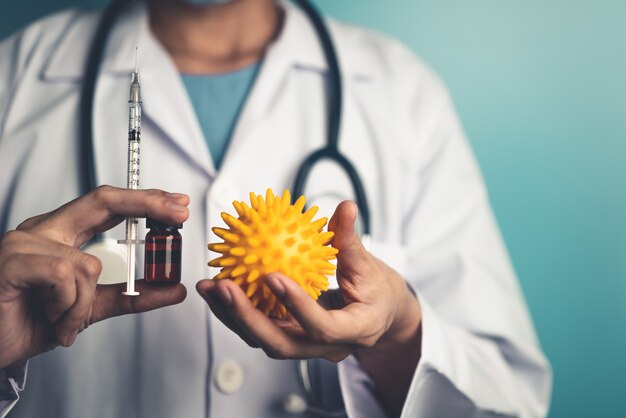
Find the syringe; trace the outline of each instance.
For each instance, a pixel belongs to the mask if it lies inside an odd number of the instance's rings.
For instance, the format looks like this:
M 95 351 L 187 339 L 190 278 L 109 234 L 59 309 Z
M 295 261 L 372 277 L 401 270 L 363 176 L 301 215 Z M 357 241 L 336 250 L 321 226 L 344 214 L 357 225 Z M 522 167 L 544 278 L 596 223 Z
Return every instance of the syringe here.
M 139 77 L 136 59 L 135 70 L 131 75 L 130 96 L 128 101 L 129 107 L 128 148 L 127 175 L 127 189 L 136 190 L 139 188 L 140 165 L 140 142 L 141 120 L 141 99 Z M 126 239 L 117 242 L 127 244 L 127 259 L 128 263 L 127 280 L 127 290 L 121 294 L 132 296 L 140 295 L 135 290 L 134 286 L 135 282 L 136 248 L 137 244 L 144 243 L 137 240 L 137 236 L 138 222 L 137 218 L 131 217 L 126 219 Z

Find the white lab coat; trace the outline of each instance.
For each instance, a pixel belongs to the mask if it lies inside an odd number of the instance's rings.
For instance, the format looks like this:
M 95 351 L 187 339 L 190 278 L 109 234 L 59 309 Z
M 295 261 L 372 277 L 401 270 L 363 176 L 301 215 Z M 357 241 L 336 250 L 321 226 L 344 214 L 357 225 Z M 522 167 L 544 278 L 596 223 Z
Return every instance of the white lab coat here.
M 261 193 L 271 186 L 277 193 L 291 186 L 297 168 L 307 154 L 323 145 L 325 138 L 324 58 L 311 25 L 301 12 L 285 2 L 286 20 L 280 36 L 267 52 L 255 84 L 241 114 L 220 171 L 216 171 L 174 63 L 149 32 L 145 9 L 140 5 L 118 22 L 111 33 L 97 86 L 94 113 L 94 145 L 99 183 L 125 187 L 128 78 L 134 64 L 134 48 L 138 45 L 144 109 L 142 140 L 142 187 L 190 194 L 190 218 L 183 227 L 183 282 L 190 291 L 185 303 L 144 314 L 113 319 L 95 325 L 80 336 L 74 347 L 50 352 L 30 360 L 26 388 L 12 414 L 16 417 L 286 417 L 280 406 L 286 395 L 301 392 L 294 362 L 269 360 L 261 350 L 252 349 L 215 319 L 194 289 L 195 281 L 215 274 L 205 264 L 216 255 L 206 251 L 206 243 L 216 241 L 209 227 L 222 224 L 220 212 L 233 212 L 231 201 L 246 199 L 249 191 Z M 339 52 L 344 80 L 344 107 L 340 148 L 355 165 L 365 185 L 372 212 L 372 252 L 402 274 L 415 291 L 423 311 L 422 355 L 404 408 L 403 417 L 545 416 L 552 382 L 549 367 L 539 347 L 516 279 L 494 222 L 483 183 L 445 88 L 424 64 L 398 42 L 364 30 L 330 21 L 329 25 Z M 68 11 L 38 21 L 0 45 L 0 226 L 10 230 L 29 217 L 51 210 L 78 196 L 78 109 L 84 59 L 99 15 Z M 372 383 L 352 357 L 340 364 L 341 391 L 351 417 L 383 417 Z M 325 163 L 316 168 L 306 190 L 309 201 L 321 205 L 322 213 L 329 216 L 339 201 L 353 197 L 346 176 L 334 165 Z M 215 385 L 214 372 L 226 359 L 236 362 L 244 372 L 243 386 L 235 394 L 225 395 Z M 107 235 L 113 239 L 124 236 L 120 226 Z

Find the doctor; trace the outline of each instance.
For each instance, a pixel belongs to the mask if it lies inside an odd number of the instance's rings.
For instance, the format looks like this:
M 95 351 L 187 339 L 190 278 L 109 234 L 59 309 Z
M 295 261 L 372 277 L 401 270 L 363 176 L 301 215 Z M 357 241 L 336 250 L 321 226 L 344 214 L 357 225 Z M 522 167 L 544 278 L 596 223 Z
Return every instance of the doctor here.
M 344 105 L 340 147 L 357 168 L 371 201 L 372 241 L 370 252 L 362 247 L 354 230 L 357 208 L 350 202 L 351 188 L 343 172 L 331 164 L 320 164 L 307 184 L 306 195 L 330 217 L 340 252 L 338 279 L 343 303 L 329 312 L 304 298 L 284 276 L 274 275 L 269 282 L 297 320 L 288 330 L 259 315 L 233 283 L 197 282 L 198 296 L 166 309 L 104 321 L 80 336 L 71 348 L 54 350 L 29 360 L 27 386 L 20 394 L 26 365 L 17 364 L 0 376 L 13 381 L 1 400 L 19 400 L 12 416 L 81 417 L 289 417 L 295 408 L 284 408 L 285 400 L 301 399 L 309 405 L 303 416 L 338 416 L 342 403 L 350 417 L 404 416 L 408 417 L 507 416 L 538 417 L 546 415 L 550 389 L 550 371 L 535 336 L 520 291 L 494 223 L 482 181 L 444 87 L 428 68 L 397 42 L 363 30 L 330 21 L 329 25 L 342 66 Z M 190 195 L 189 216 L 184 229 L 183 273 L 188 286 L 215 273 L 205 263 L 216 255 L 206 252 L 211 226 L 221 224 L 220 213 L 252 191 L 288 189 L 302 159 L 325 142 L 326 66 L 311 22 L 289 2 L 264 0 L 235 0 L 222 5 L 195 6 L 181 0 L 156 0 L 133 4 L 110 32 L 94 100 L 94 151 L 98 183 L 124 186 L 126 102 L 135 46 L 139 46 L 144 99 L 142 186 Z M 3 231 L 14 229 L 27 218 L 53 210 L 80 195 L 78 116 L 83 66 L 99 15 L 68 11 L 38 21 L 0 45 L 0 220 Z M 315 400 L 303 387 L 295 359 L 319 357 L 338 362 L 338 375 L 328 363 L 317 364 L 314 382 L 323 408 L 311 407 Z M 95 214 L 88 210 L 69 218 L 97 224 Z M 105 234 L 112 239 L 124 235 L 118 226 Z M 68 223 L 53 224 L 55 233 L 65 234 Z M 214 94 L 203 102 L 202 90 Z

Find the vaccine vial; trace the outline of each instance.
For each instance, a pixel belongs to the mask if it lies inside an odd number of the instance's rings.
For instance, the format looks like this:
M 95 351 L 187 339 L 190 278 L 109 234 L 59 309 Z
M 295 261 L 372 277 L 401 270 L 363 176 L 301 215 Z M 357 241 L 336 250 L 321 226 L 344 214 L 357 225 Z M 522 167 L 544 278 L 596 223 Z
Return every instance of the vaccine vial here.
M 146 226 L 149 231 L 146 235 L 145 240 L 145 265 L 144 272 L 146 284 L 172 284 L 179 283 L 181 279 L 182 243 L 182 238 L 178 230 L 182 228 L 182 224 L 176 225 L 169 225 L 151 218 L 146 218 Z

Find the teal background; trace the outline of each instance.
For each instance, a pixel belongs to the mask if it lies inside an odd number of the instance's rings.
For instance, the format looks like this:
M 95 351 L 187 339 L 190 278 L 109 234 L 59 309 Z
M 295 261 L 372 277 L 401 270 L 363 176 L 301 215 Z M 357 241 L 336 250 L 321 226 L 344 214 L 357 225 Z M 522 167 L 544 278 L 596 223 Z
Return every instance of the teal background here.
M 448 84 L 485 176 L 492 202 L 530 307 L 543 346 L 554 368 L 555 383 L 550 417 L 626 417 L 626 293 L 625 233 L 626 193 L 621 181 L 626 178 L 624 158 L 626 151 L 626 0 L 476 0 L 472 1 L 444 0 L 344 1 L 317 0 L 325 12 L 340 19 L 361 24 L 400 38 L 429 63 Z M 96 5 L 103 1 L 43 1 L 4 2 L 0 8 L 0 38 L 36 17 L 71 4 Z

